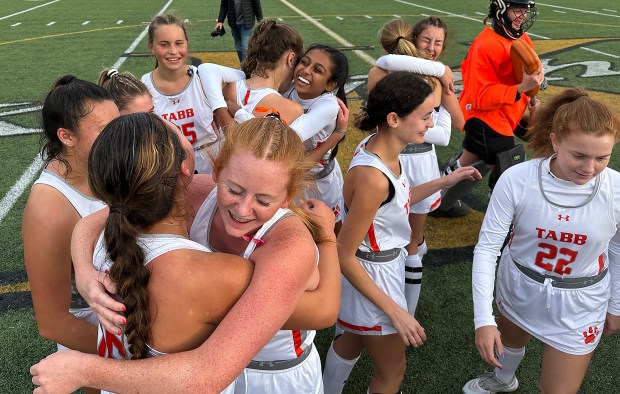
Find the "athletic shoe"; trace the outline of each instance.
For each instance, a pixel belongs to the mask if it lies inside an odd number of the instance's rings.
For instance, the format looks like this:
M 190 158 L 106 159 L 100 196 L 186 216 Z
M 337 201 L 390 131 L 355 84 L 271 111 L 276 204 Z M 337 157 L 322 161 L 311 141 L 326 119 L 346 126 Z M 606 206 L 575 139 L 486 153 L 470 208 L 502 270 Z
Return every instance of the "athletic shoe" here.
M 469 381 L 464 385 L 462 390 L 464 394 L 490 394 L 516 391 L 519 385 L 516 376 L 513 376 L 512 380 L 508 383 L 504 383 L 496 376 L 495 372 L 487 372 Z
M 446 210 L 441 210 L 441 206 L 433 211 L 429 212 L 428 216 L 429 215 L 433 217 L 450 218 L 461 217 L 465 215 L 469 212 L 470 208 L 464 203 L 460 200 L 459 199 L 450 209 Z

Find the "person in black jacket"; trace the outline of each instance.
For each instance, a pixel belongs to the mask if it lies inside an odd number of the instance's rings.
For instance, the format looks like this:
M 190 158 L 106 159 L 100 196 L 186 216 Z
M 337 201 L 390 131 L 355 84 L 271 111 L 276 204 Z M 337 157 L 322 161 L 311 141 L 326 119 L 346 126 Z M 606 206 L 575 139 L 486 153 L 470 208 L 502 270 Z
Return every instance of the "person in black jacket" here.
M 227 17 L 235 43 L 235 48 L 241 63 L 246 57 L 249 38 L 250 38 L 255 20 L 259 21 L 263 19 L 263 15 L 260 0 L 221 0 L 220 10 L 215 29 L 218 31 L 223 28 L 223 22 Z

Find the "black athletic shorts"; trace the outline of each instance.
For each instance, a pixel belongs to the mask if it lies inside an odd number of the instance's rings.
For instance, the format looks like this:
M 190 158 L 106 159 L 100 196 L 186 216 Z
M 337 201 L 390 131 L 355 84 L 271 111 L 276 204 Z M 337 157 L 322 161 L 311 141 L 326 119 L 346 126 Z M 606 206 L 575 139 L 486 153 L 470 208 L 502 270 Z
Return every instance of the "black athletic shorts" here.
M 493 165 L 497 165 L 497 161 L 496 154 L 510 149 L 515 146 L 514 136 L 505 136 L 496 132 L 482 120 L 475 118 L 470 118 L 464 125 L 465 136 L 463 142 L 463 148 L 468 151 L 476 155 L 487 164 Z

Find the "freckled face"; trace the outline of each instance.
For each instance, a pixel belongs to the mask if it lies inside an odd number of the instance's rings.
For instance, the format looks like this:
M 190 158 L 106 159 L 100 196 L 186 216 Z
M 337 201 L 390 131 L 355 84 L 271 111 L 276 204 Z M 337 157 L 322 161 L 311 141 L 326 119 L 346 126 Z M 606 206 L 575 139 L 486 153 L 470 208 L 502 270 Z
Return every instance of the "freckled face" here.
M 562 179 L 567 180 L 579 185 L 585 184 L 595 177 L 606 168 L 609 162 L 615 141 L 614 136 L 609 134 L 600 136 L 596 136 L 591 134 L 579 131 L 574 131 L 561 139 L 551 132 L 551 139 L 554 150 L 557 154 L 556 160 L 552 160 L 551 165 L 551 171 L 558 177 Z
M 242 150 L 233 154 L 227 164 L 215 178 L 217 183 L 217 194 L 218 210 L 223 220 L 226 232 L 229 236 L 238 237 L 252 234 L 275 215 L 278 209 L 287 207 L 289 203 L 287 191 L 290 176 L 288 168 L 281 163 L 257 158 L 249 151 Z

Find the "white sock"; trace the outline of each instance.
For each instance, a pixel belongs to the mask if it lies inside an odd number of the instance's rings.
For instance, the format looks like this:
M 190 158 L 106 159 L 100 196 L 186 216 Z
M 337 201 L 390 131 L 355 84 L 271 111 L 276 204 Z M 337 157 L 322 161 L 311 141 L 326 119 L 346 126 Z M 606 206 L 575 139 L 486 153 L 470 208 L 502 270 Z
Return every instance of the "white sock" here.
M 333 340 L 325 358 L 325 367 L 323 373 L 323 378 L 324 394 L 340 394 L 344 387 L 345 383 L 359 358 L 359 356 L 352 360 L 348 360 L 343 358 L 336 353 L 333 347 Z
M 502 365 L 503 369 L 495 368 L 495 373 L 498 378 L 505 383 L 509 383 L 515 375 L 517 369 L 525 354 L 525 347 L 515 349 L 510 347 L 504 346 L 504 357 L 499 356 L 499 360 Z
M 422 275 L 422 258 L 417 254 L 413 255 L 408 255 L 405 260 L 405 296 L 407 303 L 407 309 L 412 316 L 415 316 L 415 313 L 419 299 L 421 287 Z
M 425 238 L 423 238 L 423 242 L 418 245 L 418 255 L 421 259 L 428 251 L 428 249 Z

